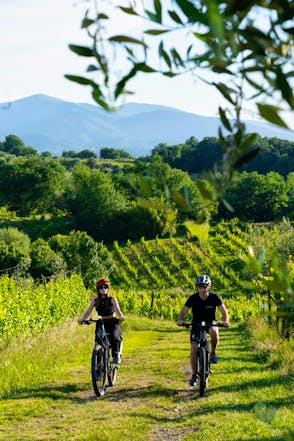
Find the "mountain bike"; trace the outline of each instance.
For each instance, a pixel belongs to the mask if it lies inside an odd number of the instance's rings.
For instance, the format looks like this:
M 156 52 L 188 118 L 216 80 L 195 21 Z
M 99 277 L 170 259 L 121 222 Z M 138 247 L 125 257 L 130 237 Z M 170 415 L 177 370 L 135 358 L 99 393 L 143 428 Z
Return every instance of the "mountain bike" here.
M 202 398 L 208 385 L 208 377 L 211 372 L 210 365 L 210 347 L 208 339 L 207 341 L 206 330 L 207 324 L 204 320 L 200 323 L 184 323 L 183 326 L 187 328 L 193 327 L 199 334 L 196 338 L 196 371 L 197 383 L 199 383 L 199 394 Z M 211 324 L 214 326 L 223 327 L 223 324 L 213 321 Z
M 91 372 L 93 388 L 97 397 L 101 397 L 105 394 L 108 380 L 108 386 L 114 386 L 116 383 L 119 365 L 113 362 L 111 358 L 111 347 L 104 325 L 103 319 L 101 318 L 95 320 L 93 319 L 85 320 L 81 323 L 89 325 L 96 322 L 94 347 L 92 352 L 91 365 Z

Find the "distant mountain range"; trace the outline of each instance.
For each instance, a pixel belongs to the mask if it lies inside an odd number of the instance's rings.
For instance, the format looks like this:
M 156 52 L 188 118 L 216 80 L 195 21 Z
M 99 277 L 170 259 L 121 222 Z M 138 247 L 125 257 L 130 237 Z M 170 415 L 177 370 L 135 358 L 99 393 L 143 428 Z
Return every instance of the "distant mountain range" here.
M 84 149 L 94 150 L 98 155 L 101 148 L 108 147 L 126 150 L 135 157 L 150 154 L 152 149 L 161 142 L 169 145 L 182 143 L 192 136 L 200 141 L 205 137 L 217 136 L 217 130 L 219 126 L 219 119 L 215 117 L 200 116 L 165 106 L 133 103 L 127 104 L 121 109 L 114 113 L 109 113 L 94 105 L 68 102 L 44 95 L 35 95 L 12 102 L 0 104 L 0 141 L 4 140 L 7 135 L 14 134 L 20 137 L 26 144 L 35 148 L 38 152 L 49 151 L 54 155 L 61 155 L 64 150 L 71 150 L 80 151 Z M 256 132 L 263 137 L 274 137 L 294 141 L 294 132 L 277 127 L 263 122 L 251 121 L 246 121 L 247 130 Z

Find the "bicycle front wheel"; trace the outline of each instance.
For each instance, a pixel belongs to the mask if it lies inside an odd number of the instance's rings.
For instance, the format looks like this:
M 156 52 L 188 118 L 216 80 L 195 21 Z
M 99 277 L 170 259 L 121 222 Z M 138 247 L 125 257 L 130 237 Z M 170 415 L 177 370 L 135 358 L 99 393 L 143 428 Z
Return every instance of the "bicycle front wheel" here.
M 103 348 L 99 344 L 93 349 L 92 356 L 91 369 L 93 389 L 97 397 L 103 396 L 105 392 L 107 379 L 107 364 L 105 358 L 105 353 Z
M 199 391 L 200 397 L 203 397 L 204 396 L 204 392 L 206 385 L 206 351 L 204 347 L 202 347 L 200 348 L 199 359 Z
M 118 366 L 114 363 L 111 362 L 110 365 L 108 372 L 108 382 L 109 386 L 114 386 L 116 384 L 117 376 Z

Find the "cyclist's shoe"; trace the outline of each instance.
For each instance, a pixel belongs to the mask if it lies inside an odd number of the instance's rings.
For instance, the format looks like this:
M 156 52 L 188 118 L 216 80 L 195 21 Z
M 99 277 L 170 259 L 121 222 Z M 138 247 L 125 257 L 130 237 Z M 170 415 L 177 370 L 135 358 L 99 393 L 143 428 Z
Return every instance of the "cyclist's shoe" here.
M 120 364 L 121 360 L 121 359 L 120 355 L 116 355 L 113 360 L 114 363 L 116 364 Z
M 192 386 L 196 386 L 197 379 L 196 374 L 192 374 L 191 378 L 189 382 L 189 385 Z
M 210 363 L 216 364 L 217 362 L 218 364 L 218 358 L 215 352 L 211 352 L 210 357 Z

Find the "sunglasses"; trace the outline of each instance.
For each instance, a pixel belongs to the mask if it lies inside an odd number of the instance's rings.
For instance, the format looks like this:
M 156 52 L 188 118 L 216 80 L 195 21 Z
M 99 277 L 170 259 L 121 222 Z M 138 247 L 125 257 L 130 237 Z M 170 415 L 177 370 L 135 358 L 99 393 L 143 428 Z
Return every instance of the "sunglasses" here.
M 199 284 L 198 287 L 201 288 L 205 288 L 209 286 L 205 284 L 204 284 Z
M 108 289 L 109 287 L 109 285 L 100 285 L 96 288 L 101 289 Z

